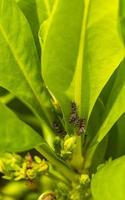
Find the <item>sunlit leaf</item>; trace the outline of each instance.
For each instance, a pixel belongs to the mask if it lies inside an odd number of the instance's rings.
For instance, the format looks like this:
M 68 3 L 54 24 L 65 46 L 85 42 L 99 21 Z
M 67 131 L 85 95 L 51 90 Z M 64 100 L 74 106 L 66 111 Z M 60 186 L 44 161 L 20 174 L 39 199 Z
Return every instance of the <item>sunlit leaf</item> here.
M 90 1 L 74 0 L 69 2 L 57 0 L 54 7 L 52 14 L 48 22 L 48 26 L 45 38 L 43 49 L 43 63 L 42 61 L 43 76 L 47 85 L 52 92 L 60 103 L 67 119 L 69 115 L 69 102 L 73 101 L 77 102 L 79 110 L 81 116 L 83 116 L 88 119 L 96 100 L 102 89 L 108 80 L 123 58 L 124 54 L 124 49 L 121 40 L 119 36 L 118 27 L 118 0 L 104 1 L 100 0 Z
M 102 166 L 93 177 L 91 186 L 93 197 L 94 200 L 123 200 L 125 196 L 125 192 L 124 188 L 125 182 L 125 156 L 124 156 L 112 161 L 111 161 L 104 165 L 104 167 Z
M 118 69 L 117 76 L 114 83 L 106 104 L 105 111 L 103 114 L 103 119 L 99 129 L 96 134 L 96 135 L 90 145 L 89 150 L 88 148 L 89 155 L 93 154 L 93 153 L 98 145 L 108 133 L 113 126 L 122 115 L 125 111 L 125 105 L 124 101 L 125 97 L 125 73 L 124 75 L 125 67 L 125 63 L 124 60 Z M 115 135 L 115 132 L 114 133 Z
M 125 63 L 123 62 L 120 67 L 118 71 L 117 77 L 115 82 L 112 88 L 112 90 L 109 97 L 108 101 L 106 105 L 106 109 L 104 115 L 104 121 L 98 132 L 97 137 L 98 138 L 97 141 L 100 142 L 108 132 L 116 121 L 118 120 L 125 111 L 125 106 L 124 102 L 125 96 L 125 78 L 124 73 L 125 67 Z
M 0 0 L 0 56 L 0 71 L 0 85 L 10 91 L 14 94 L 24 102 L 39 116 L 43 116 L 43 108 L 41 99 L 43 87 L 42 86 L 42 79 L 40 73 L 41 73 L 39 60 L 31 31 L 27 21 L 16 4 L 13 0 Z
M 31 149 L 35 146 L 43 142 L 43 140 L 33 129 L 17 118 L 17 116 L 4 105 L 0 103 L 0 151 L 9 152 L 19 152 Z
M 43 21 L 47 19 L 50 14 L 50 8 L 47 7 L 50 5 L 48 5 L 46 0 L 27 0 L 29 1 L 24 0 L 20 0 L 18 3 L 18 5 L 24 14 L 28 21 L 32 30 L 32 31 L 35 41 L 36 46 L 39 53 L 40 55 L 40 46 L 38 37 L 38 33 L 40 26 L 43 22 Z

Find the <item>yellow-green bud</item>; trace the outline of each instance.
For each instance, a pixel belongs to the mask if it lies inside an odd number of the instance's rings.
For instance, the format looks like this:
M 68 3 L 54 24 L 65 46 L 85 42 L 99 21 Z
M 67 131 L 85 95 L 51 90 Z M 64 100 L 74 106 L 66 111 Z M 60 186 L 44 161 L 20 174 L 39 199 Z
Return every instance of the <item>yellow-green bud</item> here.
M 89 174 L 82 174 L 80 178 L 80 183 L 85 185 L 86 184 L 90 183 L 90 179 L 88 175 Z
M 75 148 L 76 142 L 76 136 L 73 136 L 65 140 L 64 145 L 64 150 L 67 151 L 71 151 Z

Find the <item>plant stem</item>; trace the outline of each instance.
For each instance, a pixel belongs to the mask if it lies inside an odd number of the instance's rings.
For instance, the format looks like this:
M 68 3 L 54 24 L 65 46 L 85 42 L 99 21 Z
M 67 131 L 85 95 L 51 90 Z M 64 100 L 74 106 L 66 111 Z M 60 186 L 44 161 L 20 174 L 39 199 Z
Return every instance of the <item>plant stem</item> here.
M 78 175 L 69 167 L 59 158 L 56 155 L 49 147 L 48 149 L 48 145 L 44 143 L 42 144 L 37 146 L 35 149 L 40 153 L 49 161 L 50 161 L 51 164 L 56 167 L 58 171 L 64 175 L 69 181 L 76 182 L 78 181 Z
M 81 136 L 76 136 L 76 146 L 73 152 L 72 159 L 71 163 L 74 167 L 76 169 L 80 172 L 82 168 L 84 160 L 83 156 L 82 155 L 82 149 L 81 140 Z
M 62 182 L 66 185 L 70 183 L 69 182 L 62 179 L 54 174 L 50 172 L 49 171 L 48 175 L 45 176 L 49 176 L 47 177 L 51 178 L 54 180 L 57 180 L 58 182 Z

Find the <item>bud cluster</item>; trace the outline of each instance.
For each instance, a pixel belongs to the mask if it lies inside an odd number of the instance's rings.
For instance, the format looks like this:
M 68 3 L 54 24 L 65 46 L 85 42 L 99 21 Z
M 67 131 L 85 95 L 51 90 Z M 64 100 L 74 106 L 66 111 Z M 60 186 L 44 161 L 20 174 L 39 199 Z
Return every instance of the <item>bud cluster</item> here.
M 3 178 L 10 180 L 17 180 L 17 181 L 22 179 L 27 180 L 32 180 L 36 178 L 38 176 L 46 172 L 48 168 L 48 165 L 45 160 L 41 160 L 38 156 L 34 156 L 34 158 L 32 158 L 32 157 L 29 153 L 23 158 L 19 155 L 15 154 L 5 153 L 4 155 L 0 156 L 0 171 L 3 175 Z

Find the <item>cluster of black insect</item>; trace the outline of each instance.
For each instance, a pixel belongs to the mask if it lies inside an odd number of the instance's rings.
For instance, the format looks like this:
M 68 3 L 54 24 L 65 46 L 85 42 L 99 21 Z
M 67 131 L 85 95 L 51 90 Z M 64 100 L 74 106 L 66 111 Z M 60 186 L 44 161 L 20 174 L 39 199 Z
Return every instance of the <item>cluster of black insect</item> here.
M 80 118 L 78 114 L 78 110 L 77 106 L 75 102 L 71 102 L 71 110 L 69 119 L 69 123 L 73 125 L 77 130 L 77 134 L 80 135 L 85 132 L 85 126 L 86 122 L 84 118 Z M 66 132 L 63 127 L 59 122 L 60 121 L 54 121 L 52 125 L 53 128 L 55 133 L 61 136 L 63 136 L 67 133 Z
M 53 124 L 53 128 L 55 133 L 61 135 L 59 136 L 63 136 L 67 133 L 66 132 L 63 127 L 62 127 L 58 121 L 54 121 Z
M 84 118 L 80 118 L 78 114 L 78 110 L 77 106 L 75 102 L 72 102 L 71 105 L 71 111 L 69 119 L 69 123 L 73 125 L 74 125 L 75 128 L 77 128 L 77 134 L 80 135 L 85 132 L 85 119 Z

